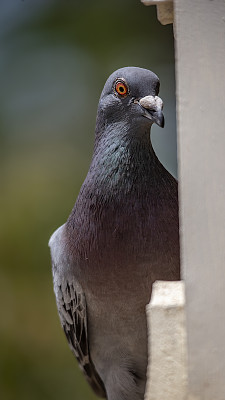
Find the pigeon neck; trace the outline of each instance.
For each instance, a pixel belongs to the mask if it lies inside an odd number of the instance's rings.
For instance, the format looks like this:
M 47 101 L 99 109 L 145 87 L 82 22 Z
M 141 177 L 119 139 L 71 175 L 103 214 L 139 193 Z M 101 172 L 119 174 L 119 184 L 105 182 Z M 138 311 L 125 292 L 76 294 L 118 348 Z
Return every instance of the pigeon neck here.
M 93 159 L 96 157 L 100 157 L 106 155 L 115 154 L 121 153 L 121 155 L 126 153 L 131 156 L 136 156 L 138 152 L 141 152 L 144 156 L 144 152 L 150 158 L 154 159 L 157 158 L 154 151 L 151 143 L 150 134 L 150 130 L 149 125 L 138 126 L 138 127 L 134 124 L 132 124 L 128 121 L 123 121 L 119 122 L 115 122 L 107 125 L 107 127 L 99 126 L 96 127 L 95 138 L 95 144 L 94 148 Z
M 125 186 L 132 187 L 135 180 L 135 185 L 141 185 L 150 179 L 155 170 L 159 170 L 162 166 L 155 154 L 151 142 L 150 137 L 149 126 L 143 130 L 129 127 L 124 124 L 118 124 L 108 125 L 106 129 L 102 131 L 101 136 L 96 137 L 94 152 L 89 172 L 88 177 L 98 188 L 107 186 L 110 191 L 122 190 L 120 185 Z

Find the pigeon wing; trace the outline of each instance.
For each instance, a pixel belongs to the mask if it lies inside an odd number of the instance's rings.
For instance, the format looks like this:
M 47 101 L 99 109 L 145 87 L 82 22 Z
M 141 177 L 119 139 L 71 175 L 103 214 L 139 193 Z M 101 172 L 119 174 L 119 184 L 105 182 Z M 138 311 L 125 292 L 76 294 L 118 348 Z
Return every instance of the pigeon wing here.
M 90 385 L 98 396 L 105 398 L 106 396 L 104 385 L 95 368 L 90 356 L 88 340 L 87 311 L 85 295 L 79 283 L 72 278 L 70 279 L 65 279 L 62 272 L 65 264 L 66 265 L 63 255 L 63 237 L 62 237 L 64 225 L 63 224 L 52 236 L 49 242 L 49 245 L 51 249 L 54 289 L 56 297 L 56 301 L 61 324 L 64 331 L 70 347 L 73 353 L 77 359 L 80 367 Z

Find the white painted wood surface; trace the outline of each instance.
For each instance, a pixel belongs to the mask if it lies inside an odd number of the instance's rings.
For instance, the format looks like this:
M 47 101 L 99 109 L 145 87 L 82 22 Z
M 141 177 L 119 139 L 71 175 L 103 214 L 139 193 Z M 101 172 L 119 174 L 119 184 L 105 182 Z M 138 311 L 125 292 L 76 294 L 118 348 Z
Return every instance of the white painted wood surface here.
M 156 281 L 153 285 L 152 295 L 150 303 L 146 308 L 147 312 L 148 329 L 149 335 L 148 339 L 149 353 L 149 357 L 148 370 L 147 374 L 148 378 L 146 386 L 145 400 L 186 400 L 187 380 L 187 351 L 186 336 L 184 283 L 181 281 L 174 282 Z
M 151 5 L 156 5 L 157 7 L 157 17 L 160 22 L 164 25 L 173 23 L 173 0 L 141 0 L 142 3 L 148 6 Z
M 225 400 L 225 0 L 175 0 L 176 62 L 177 94 L 179 179 L 183 277 L 186 284 L 187 318 L 189 373 L 189 399 L 200 400 Z

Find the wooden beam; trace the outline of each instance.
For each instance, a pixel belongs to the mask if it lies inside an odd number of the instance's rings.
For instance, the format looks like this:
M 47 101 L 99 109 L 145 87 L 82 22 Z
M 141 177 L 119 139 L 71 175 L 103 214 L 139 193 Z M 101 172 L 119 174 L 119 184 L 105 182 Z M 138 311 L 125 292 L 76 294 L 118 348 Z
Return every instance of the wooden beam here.
M 225 0 L 175 0 L 174 5 L 176 48 L 177 106 L 178 124 L 178 147 L 181 236 L 183 275 L 186 285 L 189 380 L 190 399 L 213 400 L 225 400 L 225 394 Z
M 157 17 L 159 21 L 160 21 L 162 25 L 165 25 L 173 23 L 173 0 L 141 0 L 143 4 L 148 5 L 146 6 L 152 5 L 156 5 L 157 7 Z
M 146 308 L 147 312 L 148 330 L 149 361 L 147 375 L 148 378 L 146 386 L 145 400 L 187 400 L 187 353 L 186 334 L 185 309 L 184 282 L 180 281 L 173 282 L 157 281 L 153 284 L 151 300 L 149 304 Z

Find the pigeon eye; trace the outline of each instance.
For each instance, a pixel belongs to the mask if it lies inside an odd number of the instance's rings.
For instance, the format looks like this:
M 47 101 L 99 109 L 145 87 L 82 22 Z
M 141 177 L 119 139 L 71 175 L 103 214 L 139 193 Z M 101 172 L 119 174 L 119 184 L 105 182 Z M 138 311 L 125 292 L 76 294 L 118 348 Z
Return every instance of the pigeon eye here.
M 128 87 L 125 82 L 124 82 L 120 80 L 116 81 L 115 85 L 115 89 L 118 94 L 123 97 L 125 97 L 128 93 Z

